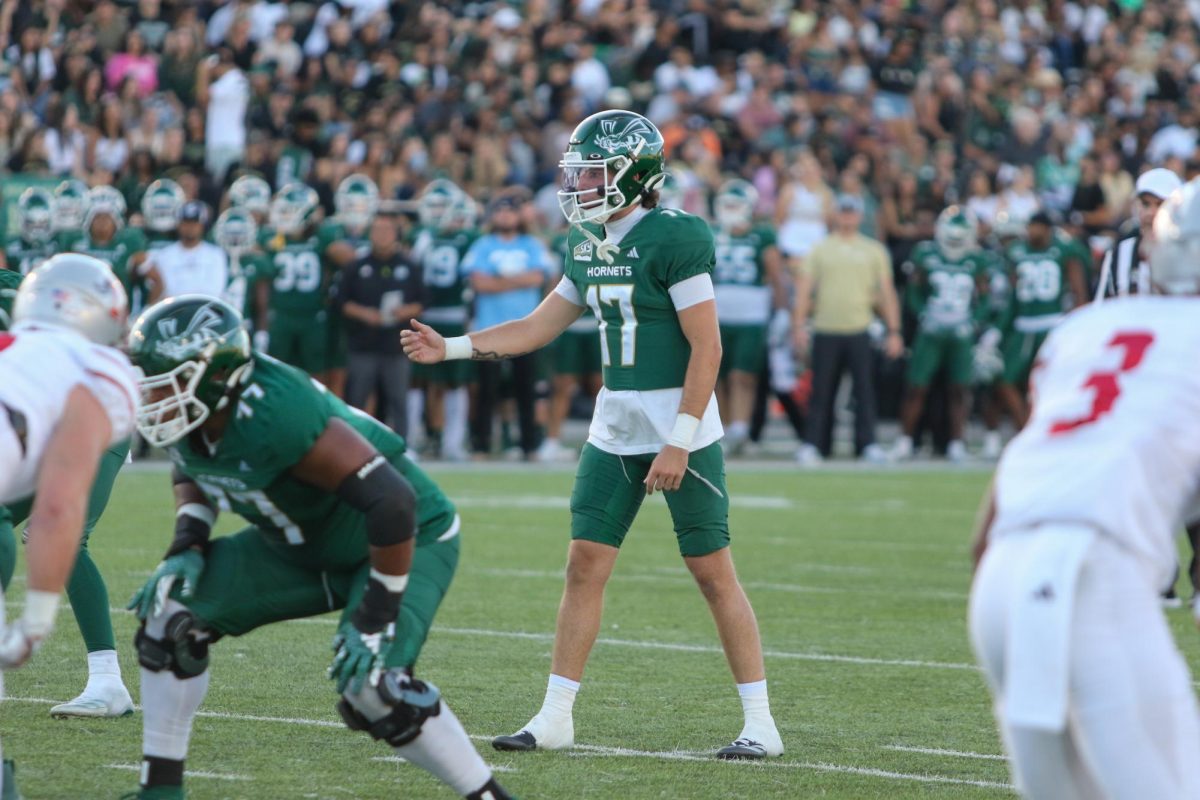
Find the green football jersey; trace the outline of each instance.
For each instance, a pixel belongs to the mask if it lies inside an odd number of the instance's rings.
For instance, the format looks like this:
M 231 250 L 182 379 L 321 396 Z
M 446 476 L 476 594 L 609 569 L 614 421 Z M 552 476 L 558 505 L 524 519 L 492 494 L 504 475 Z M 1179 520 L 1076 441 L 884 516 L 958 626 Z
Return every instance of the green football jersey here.
M 691 352 L 668 289 L 691 277 L 712 273 L 715 261 L 713 236 L 707 223 L 698 217 L 673 209 L 651 209 L 624 237 L 610 263 L 603 260 L 590 239 L 575 227 L 570 232 L 563 272 L 598 319 L 604 385 L 611 391 L 631 390 L 644 391 L 682 387 Z M 604 237 L 600 226 L 589 226 L 596 236 Z
M 580 317 L 568 326 L 567 332 L 582 335 L 595 335 L 597 322 L 591 308 L 585 308 Z M 570 231 L 567 229 L 554 235 L 549 244 L 549 250 L 558 260 L 560 267 L 565 263 L 568 250 L 569 235 Z
M 766 254 L 775 244 L 775 233 L 767 227 L 753 227 L 738 235 L 714 227 L 715 263 L 713 274 L 718 316 L 721 323 L 737 325 L 766 324 L 770 314 L 770 289 L 767 284 Z
M 275 186 L 282 187 L 293 182 L 306 182 L 312 170 L 314 160 L 311 151 L 303 147 L 289 144 L 281 151 L 276 167 Z
M 319 553 L 322 541 L 335 542 L 345 527 L 362 524 L 363 515 L 332 493 L 323 492 L 291 476 L 290 470 L 306 455 L 334 417 L 343 420 L 376 448 L 411 484 L 418 501 L 418 543 L 429 543 L 451 528 L 456 514 L 453 504 L 424 472 L 405 456 L 405 440 L 364 413 L 352 409 L 303 372 L 260 353 L 255 353 L 253 374 L 243 390 L 223 436 L 211 451 L 193 435 L 166 449 L 175 467 L 198 484 L 209 500 L 223 510 L 238 514 L 251 524 L 291 545 L 312 544 Z
M 132 255 L 146 250 L 146 242 L 140 229 L 126 229 L 119 231 L 108 243 L 96 243 L 87 232 L 64 232 L 59 236 L 60 252 L 79 252 L 102 260 L 111 265 L 114 273 L 128 292 L 131 286 L 131 278 L 128 261 Z
M 267 228 L 260 231 L 260 242 L 266 254 L 267 274 L 263 276 L 272 280 L 269 311 L 285 315 L 312 318 L 327 308 L 327 266 L 324 262 L 323 254 L 329 242 L 316 234 L 292 240 Z
M 461 268 L 462 259 L 479 234 L 471 230 L 439 230 L 424 228 L 417 236 L 412 249 L 412 256 L 421 264 L 427 299 L 426 310 L 422 317 L 432 321 L 449 322 L 466 322 L 466 295 L 468 287 L 467 276 Z
M 11 324 L 12 305 L 18 288 L 22 280 L 22 275 L 15 270 L 0 268 L 0 331 L 8 330 Z
M 1018 242 L 1009 248 L 1007 258 L 1011 266 L 1015 287 L 1012 313 L 1015 328 L 1024 331 L 1047 330 L 1055 324 L 1064 311 L 1065 297 L 1068 291 L 1067 264 L 1070 259 L 1078 257 L 1073 249 L 1060 241 L 1053 241 L 1044 249 L 1036 249 L 1025 242 Z
M 13 270 L 25 275 L 43 261 L 58 253 L 58 246 L 53 239 L 40 243 L 26 242 L 20 235 L 5 241 L 3 247 L 8 269 Z
M 922 330 L 933 332 L 955 332 L 964 335 L 973 332 L 974 323 L 981 308 L 977 289 L 980 278 L 986 275 L 989 258 L 980 250 L 975 250 L 958 259 L 947 258 L 933 241 L 923 241 L 914 246 L 908 261 L 911 271 L 923 275 L 924 280 L 910 282 L 908 290 L 909 305 L 918 315 Z
M 1004 258 L 1000 253 L 984 249 L 983 254 L 988 287 L 987 310 L 987 320 L 989 324 L 1000 324 L 1006 317 L 1012 300 L 1013 290 L 1010 270 Z
M 321 223 L 318 229 L 318 237 L 327 247 L 334 242 L 343 241 L 350 245 L 354 252 L 355 258 L 363 258 L 370 254 L 371 248 L 368 230 L 364 230 L 354 234 L 343 224 L 330 219 Z

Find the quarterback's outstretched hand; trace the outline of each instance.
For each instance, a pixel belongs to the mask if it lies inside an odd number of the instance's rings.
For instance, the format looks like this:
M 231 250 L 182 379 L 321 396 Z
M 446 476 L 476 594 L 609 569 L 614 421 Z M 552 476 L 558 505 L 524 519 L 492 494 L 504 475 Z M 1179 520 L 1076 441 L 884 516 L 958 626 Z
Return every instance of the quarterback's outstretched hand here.
M 413 362 L 417 364 L 436 364 L 440 361 L 446 361 L 446 340 L 442 335 L 421 321 L 413 319 L 411 331 L 400 331 L 400 346 L 404 348 L 404 354 Z
M 686 449 L 666 444 L 655 458 L 644 482 L 646 486 L 648 494 L 653 494 L 655 490 L 664 491 L 673 491 L 679 489 L 684 475 L 687 469 L 689 453 Z
M 168 557 L 161 562 L 144 585 L 136 592 L 127 605 L 127 609 L 134 610 L 137 617 L 141 620 L 160 614 L 165 606 L 167 599 L 176 583 L 180 584 L 179 597 L 185 600 L 193 596 L 205 564 L 204 556 L 192 548 Z
M 351 694 L 358 694 L 363 688 L 365 681 L 375 686 L 385 666 L 385 661 L 394 639 L 396 623 L 390 623 L 381 631 L 373 633 L 364 633 L 348 620 L 340 626 L 333 643 L 335 654 L 329 673 L 329 678 L 335 680 L 338 693 L 343 693 L 349 685 Z

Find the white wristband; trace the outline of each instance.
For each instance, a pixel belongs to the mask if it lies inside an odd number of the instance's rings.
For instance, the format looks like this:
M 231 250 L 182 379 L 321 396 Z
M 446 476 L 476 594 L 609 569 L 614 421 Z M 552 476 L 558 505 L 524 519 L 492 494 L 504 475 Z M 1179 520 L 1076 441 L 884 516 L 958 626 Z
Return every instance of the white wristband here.
M 176 518 L 183 516 L 190 516 L 211 527 L 215 524 L 216 517 L 212 509 L 207 505 L 200 503 L 186 503 L 177 509 Z
M 665 444 L 690 451 L 692 443 L 701 420 L 689 414 L 679 413 L 677 417 L 672 431 Z
M 60 593 L 29 589 L 25 592 L 25 605 L 22 620 L 26 632 L 32 636 L 42 638 L 48 635 L 53 628 L 60 600 Z
M 469 335 L 453 337 L 445 339 L 445 347 L 446 351 L 445 360 L 462 360 L 471 359 L 473 352 L 473 347 Z
M 375 580 L 382 584 L 391 594 L 398 594 L 404 592 L 407 586 L 409 578 L 408 574 L 402 575 L 392 575 L 383 573 L 371 567 L 369 574 L 370 579 Z

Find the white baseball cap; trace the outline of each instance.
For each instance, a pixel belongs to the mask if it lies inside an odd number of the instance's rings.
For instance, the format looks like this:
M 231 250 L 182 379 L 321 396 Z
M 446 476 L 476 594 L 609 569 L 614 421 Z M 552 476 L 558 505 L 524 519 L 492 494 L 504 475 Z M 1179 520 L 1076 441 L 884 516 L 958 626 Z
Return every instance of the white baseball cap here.
M 1163 200 L 1167 198 L 1176 190 L 1182 186 L 1182 181 L 1176 173 L 1166 168 L 1155 168 L 1147 171 L 1138 176 L 1135 186 L 1135 195 L 1149 194 Z

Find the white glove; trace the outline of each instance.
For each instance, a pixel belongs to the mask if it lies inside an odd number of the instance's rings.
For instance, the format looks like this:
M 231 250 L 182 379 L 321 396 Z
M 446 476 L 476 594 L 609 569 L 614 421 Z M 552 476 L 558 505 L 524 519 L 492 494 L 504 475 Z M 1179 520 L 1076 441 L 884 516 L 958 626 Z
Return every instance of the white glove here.
M 45 636 L 36 636 L 28 630 L 24 619 L 19 619 L 0 631 L 0 671 L 12 670 L 20 667 L 36 652 Z
M 990 383 L 1002 373 L 1004 368 L 1003 357 L 993 338 L 988 337 L 988 333 L 996 332 L 993 329 L 985 333 L 973 350 L 973 374 L 976 382 L 984 384 Z
M 270 340 L 268 331 L 264 330 L 258 330 L 254 332 L 252 339 L 253 341 L 253 346 L 255 350 L 261 353 L 267 353 L 269 348 L 269 342 Z
M 1001 339 L 1001 332 L 992 326 L 981 334 L 978 344 L 986 349 L 996 349 L 1000 343 Z
M 787 342 L 790 336 L 791 320 L 791 315 L 789 311 L 785 309 L 776 309 L 771 318 L 768 325 L 768 347 L 776 347 Z

